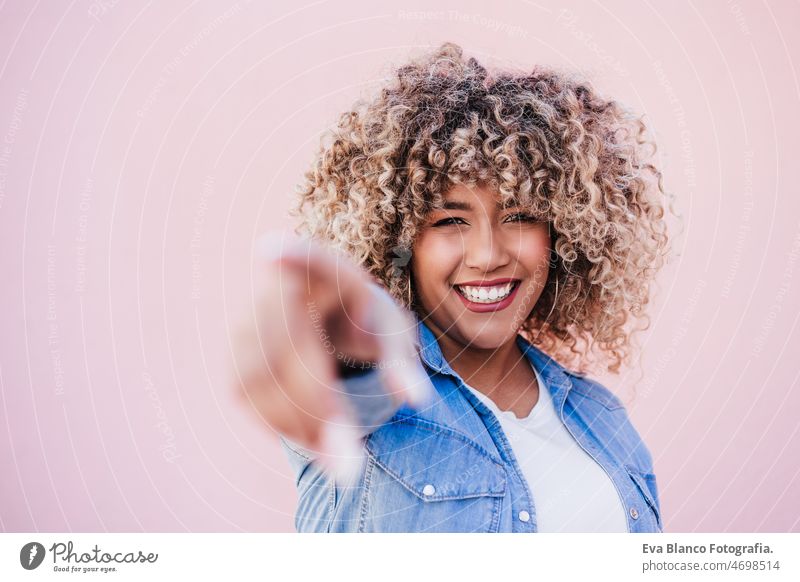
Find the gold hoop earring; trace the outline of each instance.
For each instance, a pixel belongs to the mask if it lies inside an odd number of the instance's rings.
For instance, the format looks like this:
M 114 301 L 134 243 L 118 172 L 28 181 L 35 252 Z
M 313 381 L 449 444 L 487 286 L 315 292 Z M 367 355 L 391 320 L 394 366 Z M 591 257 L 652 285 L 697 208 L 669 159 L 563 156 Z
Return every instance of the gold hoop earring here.
M 545 319 L 545 323 L 549 319 L 557 302 L 558 294 L 558 278 L 556 278 L 554 299 L 549 313 L 548 314 Z

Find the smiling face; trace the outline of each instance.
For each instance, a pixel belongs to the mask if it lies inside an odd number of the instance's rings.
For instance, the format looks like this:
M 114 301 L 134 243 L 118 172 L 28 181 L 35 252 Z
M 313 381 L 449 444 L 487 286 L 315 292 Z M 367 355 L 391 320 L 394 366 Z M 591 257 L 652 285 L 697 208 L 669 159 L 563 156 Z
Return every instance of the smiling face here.
M 499 207 L 500 194 L 487 187 L 457 185 L 444 195 L 444 208 L 433 211 L 419 231 L 412 250 L 411 267 L 416 301 L 426 317 L 425 324 L 461 345 L 484 349 L 495 349 L 514 339 L 519 329 L 539 299 L 547 279 L 551 241 L 548 223 L 538 220 L 518 206 Z

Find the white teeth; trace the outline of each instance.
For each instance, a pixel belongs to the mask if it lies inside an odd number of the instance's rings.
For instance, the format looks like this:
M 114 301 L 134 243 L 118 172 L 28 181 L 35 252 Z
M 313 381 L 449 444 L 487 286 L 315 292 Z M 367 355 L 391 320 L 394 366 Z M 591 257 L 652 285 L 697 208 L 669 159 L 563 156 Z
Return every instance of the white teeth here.
M 513 288 L 515 282 L 510 282 L 505 284 L 492 287 L 464 286 L 460 286 L 456 285 L 456 289 L 470 301 L 478 303 L 494 303 L 507 297 Z

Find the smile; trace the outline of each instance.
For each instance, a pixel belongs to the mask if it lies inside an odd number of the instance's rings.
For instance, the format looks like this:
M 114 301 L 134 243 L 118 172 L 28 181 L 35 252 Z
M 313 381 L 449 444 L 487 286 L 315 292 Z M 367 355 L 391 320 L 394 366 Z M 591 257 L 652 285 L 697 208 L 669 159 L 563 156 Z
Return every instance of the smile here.
M 494 311 L 507 307 L 513 300 L 513 298 L 519 286 L 520 280 L 509 280 L 505 282 L 493 285 L 453 285 L 456 291 L 468 309 L 479 312 Z
M 465 297 L 471 301 L 479 303 L 492 303 L 500 301 L 509 295 L 516 284 L 515 282 L 510 282 L 505 284 L 494 286 L 465 286 L 455 285 L 456 289 Z

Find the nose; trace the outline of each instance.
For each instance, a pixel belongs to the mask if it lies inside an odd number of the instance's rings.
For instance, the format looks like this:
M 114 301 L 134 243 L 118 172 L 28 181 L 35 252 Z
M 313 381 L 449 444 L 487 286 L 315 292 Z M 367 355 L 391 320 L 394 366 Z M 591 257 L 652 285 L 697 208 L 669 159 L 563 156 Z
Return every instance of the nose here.
M 465 236 L 464 245 L 464 257 L 465 266 L 477 273 L 491 273 L 508 264 L 510 260 L 510 252 L 500 230 L 485 222 L 476 228 L 471 228 Z

